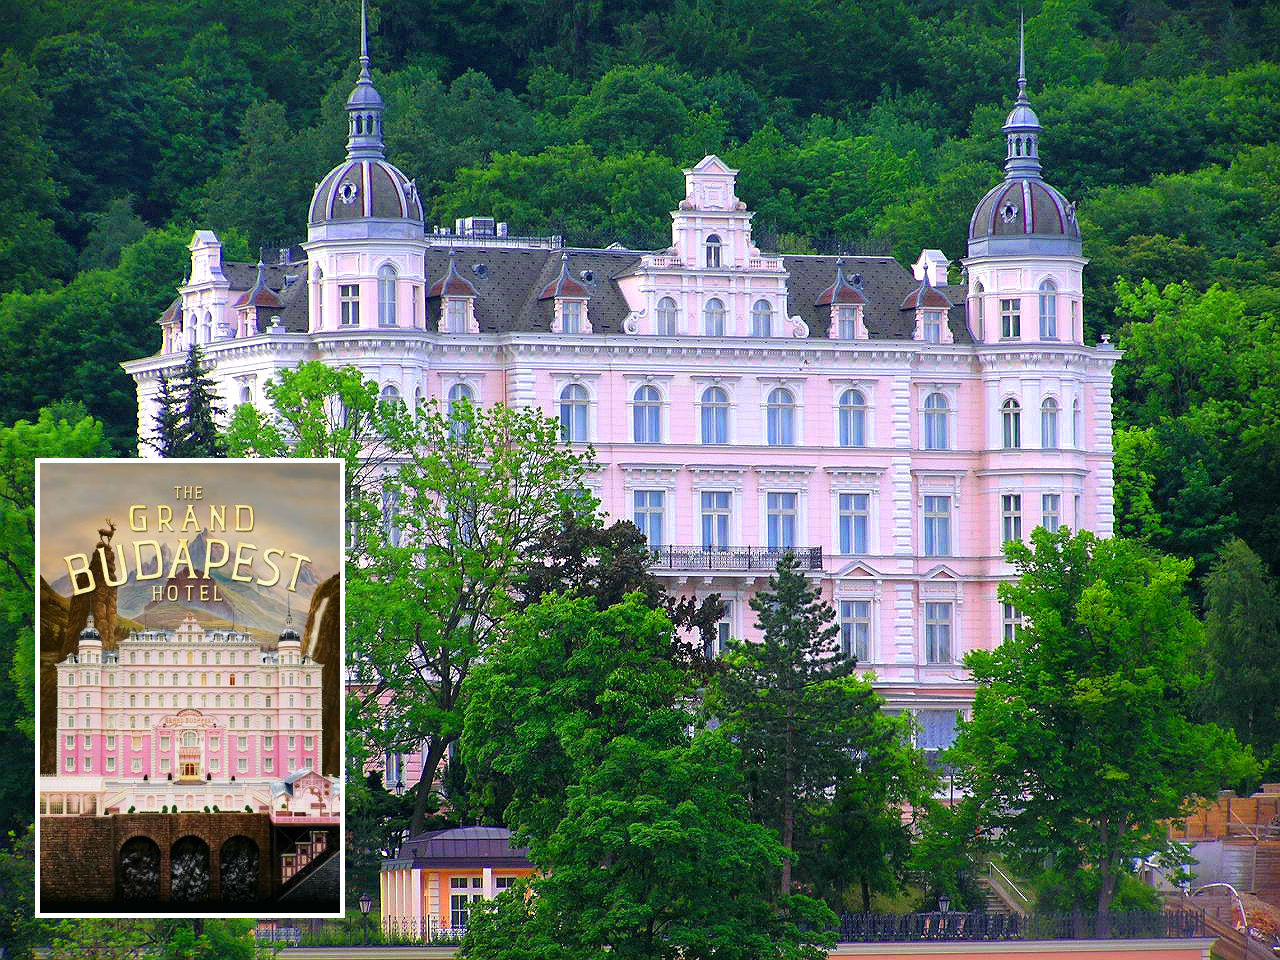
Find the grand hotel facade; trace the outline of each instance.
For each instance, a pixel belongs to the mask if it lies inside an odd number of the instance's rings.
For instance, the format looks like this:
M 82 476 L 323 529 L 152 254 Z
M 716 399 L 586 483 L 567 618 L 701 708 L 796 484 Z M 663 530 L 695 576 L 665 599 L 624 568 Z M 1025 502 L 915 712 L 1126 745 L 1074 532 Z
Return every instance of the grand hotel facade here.
M 416 183 L 385 159 L 382 108 L 365 52 L 350 101 L 347 158 L 319 181 L 309 210 L 306 242 L 256 265 L 224 261 L 216 234 L 202 229 L 192 237 L 190 273 L 160 320 L 161 352 L 123 365 L 137 383 L 139 437 L 153 434 L 160 375 L 175 373 L 189 344 L 199 342 L 227 406 L 265 403 L 264 386 L 279 371 L 309 360 L 357 368 L 389 398 L 534 406 L 560 421 L 567 442 L 594 446 L 600 466 L 590 483 L 608 516 L 635 521 L 655 549 L 657 570 L 677 593 L 721 594 L 729 606 L 719 637 L 756 635 L 749 598 L 763 586 L 780 552 L 793 549 L 839 614 L 844 645 L 875 678 L 891 709 L 917 712 L 925 747 L 946 746 L 974 691 L 960 663 L 967 650 L 993 647 L 1016 628 L 1016 612 L 998 602 L 995 587 L 1012 575 L 1001 546 L 1043 524 L 1112 533 L 1112 346 L 1083 341 L 1081 239 L 1074 206 L 1042 178 L 1039 126 L 1020 70 L 1016 100 L 1006 122 L 1006 177 L 974 205 L 966 255 L 953 265 L 942 251 L 925 249 L 909 267 L 887 257 L 778 255 L 752 243 L 752 213 L 736 193 L 736 172 L 712 155 L 685 172 L 685 196 L 673 199 L 671 246 L 655 251 L 572 248 L 559 238 L 509 237 L 504 225 L 473 218 L 451 230 L 427 229 Z M 414 778 L 412 756 L 400 776 Z

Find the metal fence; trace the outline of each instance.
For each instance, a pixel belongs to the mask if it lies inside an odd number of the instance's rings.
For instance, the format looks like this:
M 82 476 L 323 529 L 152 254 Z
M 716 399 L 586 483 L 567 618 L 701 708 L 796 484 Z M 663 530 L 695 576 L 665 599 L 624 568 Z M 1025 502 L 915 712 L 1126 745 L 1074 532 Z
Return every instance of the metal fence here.
M 839 941 L 854 943 L 883 942 L 1137 939 L 1195 938 L 1208 936 L 1201 912 L 1180 910 L 1161 913 L 1145 912 L 1119 912 L 1108 914 L 1104 924 L 1096 914 L 1037 913 L 1025 916 L 962 912 L 939 912 L 896 915 L 888 914 L 844 914 L 840 919 Z

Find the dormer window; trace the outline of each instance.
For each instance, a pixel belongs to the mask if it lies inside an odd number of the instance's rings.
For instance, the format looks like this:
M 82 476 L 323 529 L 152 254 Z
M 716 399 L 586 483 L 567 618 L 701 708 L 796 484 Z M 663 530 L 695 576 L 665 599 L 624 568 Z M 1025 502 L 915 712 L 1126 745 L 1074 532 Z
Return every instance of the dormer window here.
M 852 340 L 856 338 L 856 308 L 851 306 L 846 306 L 837 308 L 838 322 L 838 338 L 844 340 Z
M 719 236 L 715 234 L 711 234 L 707 238 L 705 243 L 706 265 L 709 268 L 719 268 L 721 265 L 721 258 L 722 242 Z
M 942 313 L 938 311 L 926 311 L 924 315 L 924 341 L 931 344 L 940 344 L 942 340 Z
M 358 284 L 341 284 L 339 288 L 341 310 L 340 315 L 340 323 L 344 326 L 357 326 L 360 321 L 360 300 Z
M 565 300 L 560 303 L 561 323 L 562 332 L 569 334 L 577 334 L 582 332 L 583 308 L 584 304 L 580 301 L 574 300 Z
M 446 302 L 446 332 L 460 334 L 466 332 L 467 323 L 468 305 L 465 298 L 449 298 Z

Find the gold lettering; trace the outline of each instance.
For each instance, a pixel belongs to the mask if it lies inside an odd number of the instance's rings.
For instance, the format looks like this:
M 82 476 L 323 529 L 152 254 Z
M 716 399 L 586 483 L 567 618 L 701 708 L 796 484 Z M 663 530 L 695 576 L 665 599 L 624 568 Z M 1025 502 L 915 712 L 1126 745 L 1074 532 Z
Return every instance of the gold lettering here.
M 226 518 L 225 520 L 226 509 L 225 505 L 210 505 L 210 529 L 221 532 L 226 532 Z
M 181 528 L 183 532 L 193 529 L 199 530 L 199 525 L 193 504 L 188 504 L 186 508 Z
M 206 542 L 205 563 L 204 568 L 208 574 L 211 570 L 225 566 L 230 556 L 230 550 L 229 545 L 226 540 L 215 538 L 207 538 Z M 213 548 L 215 544 L 221 546 L 223 552 L 221 557 L 215 562 L 212 556 L 213 552 Z
M 310 558 L 296 553 L 291 553 L 287 556 L 296 560 L 293 574 L 288 589 L 291 591 L 296 591 L 296 586 L 300 571 L 301 565 L 305 562 L 310 562 Z
M 172 519 L 173 512 L 171 507 L 165 504 L 157 505 L 157 532 L 166 531 L 173 532 Z
M 134 542 L 135 566 L 135 576 L 138 581 L 157 579 L 163 576 L 163 565 L 161 549 L 157 540 L 141 540 Z M 142 556 L 142 549 L 146 545 L 154 551 L 155 570 L 151 573 L 144 572 L 144 564 Z
M 197 574 L 189 553 L 188 541 L 184 538 L 178 539 L 178 546 L 170 569 L 169 578 L 173 578 L 176 574 L 179 566 L 185 563 L 190 576 L 194 578 Z
M 128 572 L 123 563 L 122 552 L 119 546 L 113 547 L 113 557 L 116 562 L 118 579 L 112 580 L 111 571 L 108 565 L 104 546 L 99 546 L 96 551 L 103 571 L 105 584 L 111 587 L 119 587 L 128 582 Z
M 251 532 L 254 528 L 254 513 L 252 505 L 236 505 L 235 512 L 236 532 Z M 242 514 L 247 514 L 247 522 L 241 520 Z
M 89 565 L 89 560 L 86 554 L 81 553 L 64 556 L 73 589 L 73 596 L 93 591 L 96 585 L 95 579 Z M 82 574 L 88 580 L 87 585 L 81 586 L 79 578 Z M 80 565 L 78 570 L 76 566 L 77 561 Z
M 251 554 L 257 549 L 253 544 L 243 543 L 238 544 L 235 553 L 235 560 L 232 571 L 232 580 L 242 582 L 252 582 L 251 571 L 242 575 L 240 572 L 242 565 L 251 567 L 253 558 Z M 250 552 L 250 556 L 243 556 L 246 549 Z
M 258 585 L 265 587 L 270 587 L 276 585 L 279 581 L 281 576 L 281 572 L 279 568 L 272 558 L 273 554 L 284 557 L 284 550 L 277 548 L 270 548 L 264 551 L 263 557 L 265 564 L 273 571 L 273 576 L 269 579 L 259 578 Z
M 136 532 L 147 532 L 147 522 L 146 505 L 136 504 L 129 507 L 129 520 L 130 530 Z

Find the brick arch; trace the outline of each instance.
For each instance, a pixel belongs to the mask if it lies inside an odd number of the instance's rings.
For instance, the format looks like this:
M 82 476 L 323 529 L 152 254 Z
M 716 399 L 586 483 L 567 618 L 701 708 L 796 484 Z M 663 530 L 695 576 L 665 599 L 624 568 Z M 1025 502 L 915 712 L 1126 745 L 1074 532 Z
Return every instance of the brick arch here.
M 259 892 L 263 867 L 261 850 L 257 842 L 244 834 L 237 834 L 224 840 L 218 848 L 218 871 L 220 879 L 221 897 L 224 902 L 247 902 L 256 899 Z
M 170 900 L 174 902 L 201 902 L 210 898 L 212 884 L 212 865 L 211 847 L 207 840 L 196 832 L 187 832 L 174 841 L 170 849 Z
M 144 834 L 134 834 L 122 842 L 117 850 L 115 867 L 117 897 L 120 901 L 146 903 L 158 901 L 161 895 L 161 880 L 163 864 L 163 854 L 160 845 L 152 838 Z

